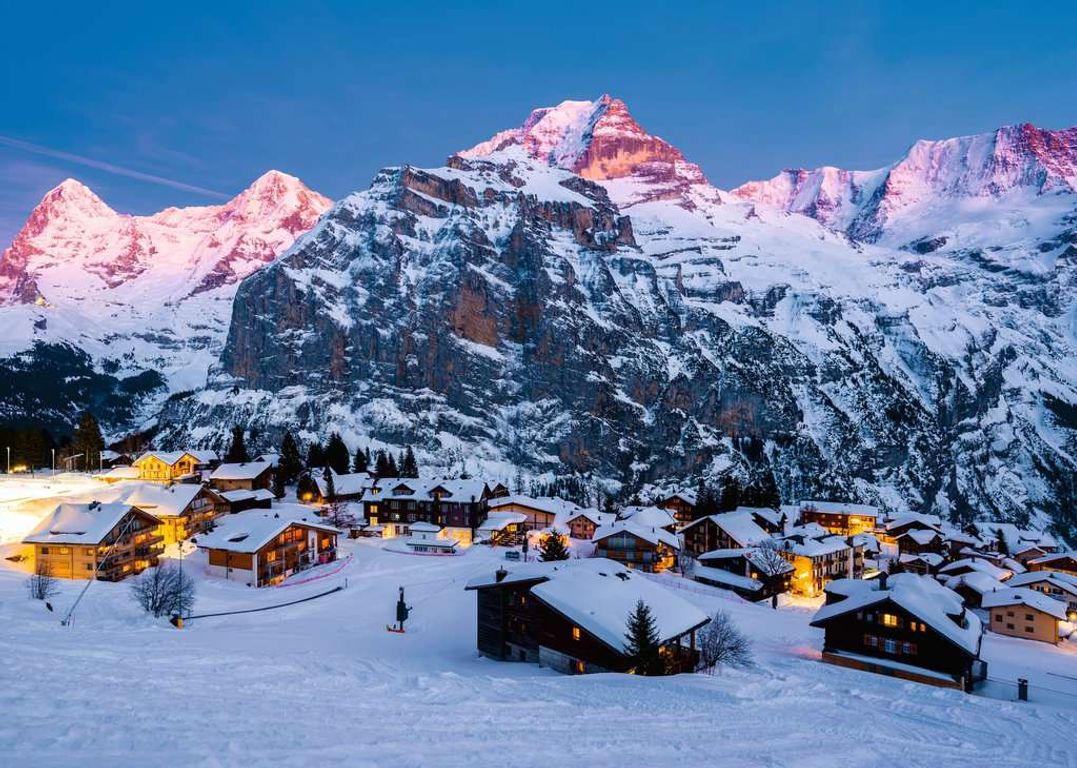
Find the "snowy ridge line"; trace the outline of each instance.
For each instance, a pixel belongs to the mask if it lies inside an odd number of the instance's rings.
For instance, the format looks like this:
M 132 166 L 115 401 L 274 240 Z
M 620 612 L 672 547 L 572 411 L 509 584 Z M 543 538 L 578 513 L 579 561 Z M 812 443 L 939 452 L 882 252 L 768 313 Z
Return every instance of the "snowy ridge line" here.
M 318 594 L 275 605 L 233 611 L 221 612 L 188 616 L 183 619 L 186 621 L 205 618 L 243 614 L 259 612 L 276 609 L 314 600 L 341 591 L 345 589 L 344 585 L 338 585 L 332 589 Z
M 341 571 L 345 567 L 353 561 L 354 555 L 350 554 L 340 562 L 339 566 L 329 572 L 316 576 L 309 577 L 295 582 L 276 585 L 276 588 L 281 588 L 297 586 L 309 583 L 335 575 Z

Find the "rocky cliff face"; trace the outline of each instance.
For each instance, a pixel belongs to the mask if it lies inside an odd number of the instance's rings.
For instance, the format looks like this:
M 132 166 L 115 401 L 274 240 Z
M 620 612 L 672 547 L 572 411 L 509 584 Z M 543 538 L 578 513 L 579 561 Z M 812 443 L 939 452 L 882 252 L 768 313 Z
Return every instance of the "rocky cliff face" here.
M 509 479 L 517 465 L 532 473 L 582 473 L 631 487 L 724 472 L 773 476 L 786 500 L 823 494 L 954 516 L 1050 517 L 1065 534 L 1074 530 L 1072 475 L 1077 442 L 1073 317 L 1075 289 L 1066 232 L 1051 224 L 1020 240 L 1004 235 L 995 250 L 903 249 L 852 241 L 818 222 L 716 191 L 665 142 L 645 135 L 617 101 L 604 99 L 537 111 L 524 123 L 436 169 L 394 168 L 380 172 L 370 189 L 342 200 L 284 256 L 241 283 L 223 355 L 208 387 L 164 412 L 165 436 L 185 437 L 191 422 L 206 441 L 239 420 L 272 437 L 287 425 L 313 435 L 340 429 L 350 441 L 416 445 L 427 463 L 463 456 L 469 467 Z M 991 236 L 965 229 L 964 240 Z

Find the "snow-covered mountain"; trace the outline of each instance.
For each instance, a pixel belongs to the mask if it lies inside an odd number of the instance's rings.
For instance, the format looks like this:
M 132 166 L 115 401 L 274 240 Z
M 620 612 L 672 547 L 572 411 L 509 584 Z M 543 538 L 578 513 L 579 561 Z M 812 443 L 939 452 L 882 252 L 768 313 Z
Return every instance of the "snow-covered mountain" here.
M 206 390 L 171 404 L 163 415 L 166 437 L 212 441 L 237 419 L 272 435 L 288 424 L 319 435 L 337 428 L 353 439 L 422 446 L 427 462 L 456 455 L 508 479 L 514 464 L 533 472 L 577 472 L 634 486 L 732 470 L 750 480 L 773 476 L 786 500 L 826 494 L 953 516 L 1051 517 L 1062 532 L 1073 533 L 1077 417 L 1073 249 L 1074 203 L 1064 140 L 1028 141 L 1038 160 L 991 163 L 996 182 L 980 179 L 976 199 L 942 194 L 956 183 L 938 164 L 958 150 L 922 150 L 908 171 L 864 174 L 831 174 L 835 219 L 794 214 L 776 191 L 762 203 L 716 190 L 676 148 L 642 130 L 620 101 L 607 97 L 534 111 L 525 122 L 431 169 L 388 168 L 369 187 L 341 201 L 281 258 L 242 281 L 224 351 Z M 904 183 L 903 204 L 876 205 L 870 237 L 849 211 L 913 174 L 920 167 L 921 181 Z M 983 156 L 983 142 L 954 140 L 968 158 Z M 1031 188 L 1035 162 L 1054 169 Z
M 64 345 L 86 353 L 94 365 L 120 377 L 153 370 L 163 377 L 165 392 L 202 387 L 208 367 L 220 355 L 238 282 L 289 248 L 297 236 L 310 229 L 331 203 L 291 176 L 272 170 L 224 205 L 167 209 L 145 217 L 115 212 L 86 186 L 70 178 L 46 194 L 0 261 L 0 357 L 32 370 L 35 345 Z

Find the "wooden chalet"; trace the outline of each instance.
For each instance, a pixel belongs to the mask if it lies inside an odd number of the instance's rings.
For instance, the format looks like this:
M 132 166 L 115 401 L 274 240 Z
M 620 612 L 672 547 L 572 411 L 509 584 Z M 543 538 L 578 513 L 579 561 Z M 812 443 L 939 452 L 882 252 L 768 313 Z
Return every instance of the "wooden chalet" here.
M 607 513 L 603 513 L 593 509 L 581 509 L 568 513 L 563 521 L 558 521 L 571 538 L 587 540 L 591 540 L 599 528 L 614 521 L 614 515 Z
M 931 578 L 912 574 L 896 574 L 888 578 L 885 574 L 874 580 L 846 579 L 834 582 L 827 587 L 827 602 L 815 615 L 811 624 L 826 631 L 822 657 L 825 662 L 933 685 L 971 691 L 975 682 L 986 677 L 986 664 L 979 660 L 982 626 L 979 616 L 965 608 L 960 596 Z
M 908 529 L 896 537 L 896 543 L 900 554 L 913 554 L 933 553 L 941 556 L 944 551 L 944 540 L 942 534 L 936 530 L 925 528 Z
M 492 492 L 487 483 L 480 479 L 458 479 L 427 477 L 415 478 L 382 479 L 377 493 L 363 494 L 364 515 L 370 526 L 381 527 L 383 537 L 408 536 L 411 523 L 422 522 L 444 527 L 449 535 L 462 545 L 470 545 L 481 523 L 486 517 Z
M 697 501 L 696 492 L 688 490 L 680 490 L 657 500 L 655 505 L 660 508 L 671 512 L 679 525 L 686 525 L 694 520 Z
M 333 496 L 332 501 L 360 501 L 366 494 L 372 498 L 378 495 L 380 483 L 392 483 L 394 480 L 382 480 L 367 472 L 340 474 L 331 471 L 333 479 Z M 325 504 L 329 502 L 328 493 L 328 487 L 322 470 L 316 470 L 311 474 L 317 494 L 303 499 L 303 501 L 316 504 Z
M 273 466 L 268 462 L 253 462 L 249 462 L 220 464 L 211 474 L 209 480 L 210 487 L 218 491 L 255 491 L 261 489 L 269 490 L 273 482 Z
M 521 513 L 506 511 L 495 511 L 489 513 L 484 521 L 477 530 L 476 535 L 479 540 L 500 546 L 515 546 L 521 544 L 527 529 L 527 516 Z
M 790 590 L 799 595 L 814 596 L 822 592 L 832 580 L 847 578 L 859 578 L 863 572 L 863 547 L 851 545 L 847 539 L 837 535 L 824 535 L 816 538 L 795 528 L 791 534 L 781 539 L 781 552 L 794 567 Z
M 186 480 L 198 480 L 200 471 L 215 466 L 218 462 L 217 453 L 210 451 L 149 451 L 136 458 L 132 465 L 139 470 L 139 479 L 148 481 L 169 483 Z
M 337 537 L 340 531 L 317 520 L 285 513 L 257 510 L 250 510 L 221 518 L 214 531 L 196 538 L 198 548 L 207 552 L 208 568 L 211 575 L 242 582 L 253 587 L 269 586 L 279 583 L 294 573 L 313 566 L 334 561 L 337 556 Z
M 714 586 L 731 590 L 747 600 L 756 601 L 770 599 L 789 590 L 794 566 L 783 559 L 778 563 L 769 563 L 764 560 L 767 556 L 755 548 L 736 548 L 711 551 L 700 555 L 690 573 L 694 580 Z
M 1065 603 L 1041 592 L 1026 588 L 1008 588 L 984 595 L 981 606 L 989 612 L 989 629 L 994 633 L 1051 643 L 1057 645 L 1059 641 L 1059 624 L 1067 620 L 1067 608 Z
M 1041 570 L 1028 572 L 1016 575 L 1009 580 L 1006 586 L 1011 587 L 1032 589 L 1066 604 L 1069 621 L 1077 621 L 1077 576 L 1058 572 Z
M 1027 561 L 1027 568 L 1032 571 L 1052 571 L 1077 576 L 1077 552 L 1070 551 L 1048 555 Z
M 825 528 L 831 533 L 843 536 L 848 536 L 875 530 L 880 513 L 879 508 L 869 505 L 840 502 L 811 500 L 799 503 L 799 522 L 803 524 L 815 523 Z
M 932 552 L 924 552 L 916 554 L 912 553 L 899 554 L 898 561 L 902 570 L 907 572 L 934 576 L 945 563 L 944 558 L 940 554 Z
M 659 637 L 660 649 L 669 673 L 693 671 L 698 663 L 695 632 L 708 622 L 708 617 L 696 607 L 648 579 L 610 561 L 595 558 L 554 563 L 530 563 L 499 568 L 495 573 L 473 579 L 465 589 L 477 592 L 477 638 L 480 654 L 499 660 L 536 662 L 568 674 L 599 672 L 632 672 L 632 661 L 626 650 L 628 618 L 640 600 L 651 609 Z
M 126 497 L 127 502 L 152 515 L 160 521 L 158 532 L 163 538 L 163 543 L 167 546 L 208 530 L 217 516 L 228 511 L 216 494 L 200 484 L 177 483 L 169 485 L 151 484 L 142 484 Z
M 534 497 L 518 494 L 491 498 L 489 505 L 489 512 L 510 512 L 525 515 L 524 527 L 528 530 L 543 530 L 552 526 L 560 519 L 580 509 L 576 504 L 558 497 Z
M 638 569 L 649 572 L 660 572 L 672 568 L 676 563 L 680 545 L 678 537 L 662 528 L 646 527 L 636 524 L 630 520 L 615 522 L 598 528 L 592 540 L 595 545 L 594 556 L 615 561 L 630 569 Z
M 97 501 L 86 504 L 64 503 L 55 508 L 22 542 L 33 546 L 35 564 L 45 564 L 50 575 L 60 578 L 117 581 L 156 565 L 163 548 L 163 538 L 158 532 L 160 521 L 153 515 L 131 504 L 118 502 L 102 503 Z
M 686 552 L 695 556 L 716 550 L 744 548 L 752 546 L 770 537 L 768 531 L 760 526 L 750 511 L 735 511 L 700 518 L 681 529 Z

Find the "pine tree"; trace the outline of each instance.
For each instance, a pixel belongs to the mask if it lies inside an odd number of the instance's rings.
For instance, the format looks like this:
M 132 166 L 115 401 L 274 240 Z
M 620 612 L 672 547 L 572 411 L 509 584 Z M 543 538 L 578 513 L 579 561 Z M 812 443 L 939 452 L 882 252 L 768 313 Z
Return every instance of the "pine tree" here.
M 395 478 L 400 477 L 399 469 L 397 463 L 390 452 L 386 452 L 387 470 L 387 477 Z
M 78 424 L 74 431 L 71 448 L 73 455 L 82 454 L 80 465 L 89 470 L 98 467 L 100 462 L 100 454 L 104 447 L 104 441 L 97 421 L 91 412 L 87 410 L 82 413 Z
M 319 494 L 319 490 L 317 486 L 309 472 L 303 472 L 300 476 L 297 483 L 297 498 L 301 501 L 310 501 Z
M 351 455 L 339 432 L 333 432 L 330 437 L 325 449 L 325 460 L 327 465 L 331 467 L 338 474 L 345 474 L 349 471 Z
M 335 490 L 335 483 L 333 473 L 333 469 L 327 464 L 323 471 L 324 489 L 324 500 L 331 503 L 335 500 L 336 495 Z
M 401 477 L 410 478 L 417 478 L 419 475 L 419 470 L 416 458 L 410 445 L 408 445 L 403 455 L 400 468 Z
M 244 435 L 244 430 L 241 426 L 237 425 L 232 428 L 232 435 L 231 444 L 224 458 L 224 463 L 242 463 L 250 461 L 250 457 L 245 444 Z
M 280 452 L 276 473 L 281 479 L 282 484 L 294 482 L 303 470 L 303 462 L 298 445 L 290 431 L 285 433 L 281 441 Z
M 1001 555 L 1009 555 L 1009 548 L 1003 530 L 999 527 L 996 531 L 996 544 L 997 550 Z
M 741 505 L 740 485 L 737 479 L 731 476 L 725 476 L 722 480 L 722 486 L 718 498 L 717 505 L 720 512 L 731 511 Z
M 640 599 L 635 608 L 628 616 L 626 638 L 626 654 L 631 662 L 635 674 L 651 676 L 665 674 L 665 666 L 659 651 L 659 637 L 655 621 L 651 609 Z
M 326 463 L 325 451 L 323 447 L 319 442 L 315 441 L 309 446 L 307 457 L 307 469 L 323 468 Z
M 375 463 L 374 464 L 375 468 L 374 472 L 377 478 L 385 478 L 390 477 L 390 468 L 386 453 L 384 450 L 378 450 L 376 453 Z
M 366 472 L 368 467 L 368 448 L 366 452 L 363 448 L 358 448 L 355 452 L 352 465 L 352 471 L 355 473 L 359 473 Z
M 571 557 L 565 542 L 563 534 L 554 529 L 544 538 L 540 546 L 540 560 L 544 562 L 560 561 L 567 560 Z
M 284 496 L 286 491 L 284 478 L 278 466 L 277 470 L 273 472 L 272 479 L 272 492 L 278 500 Z

